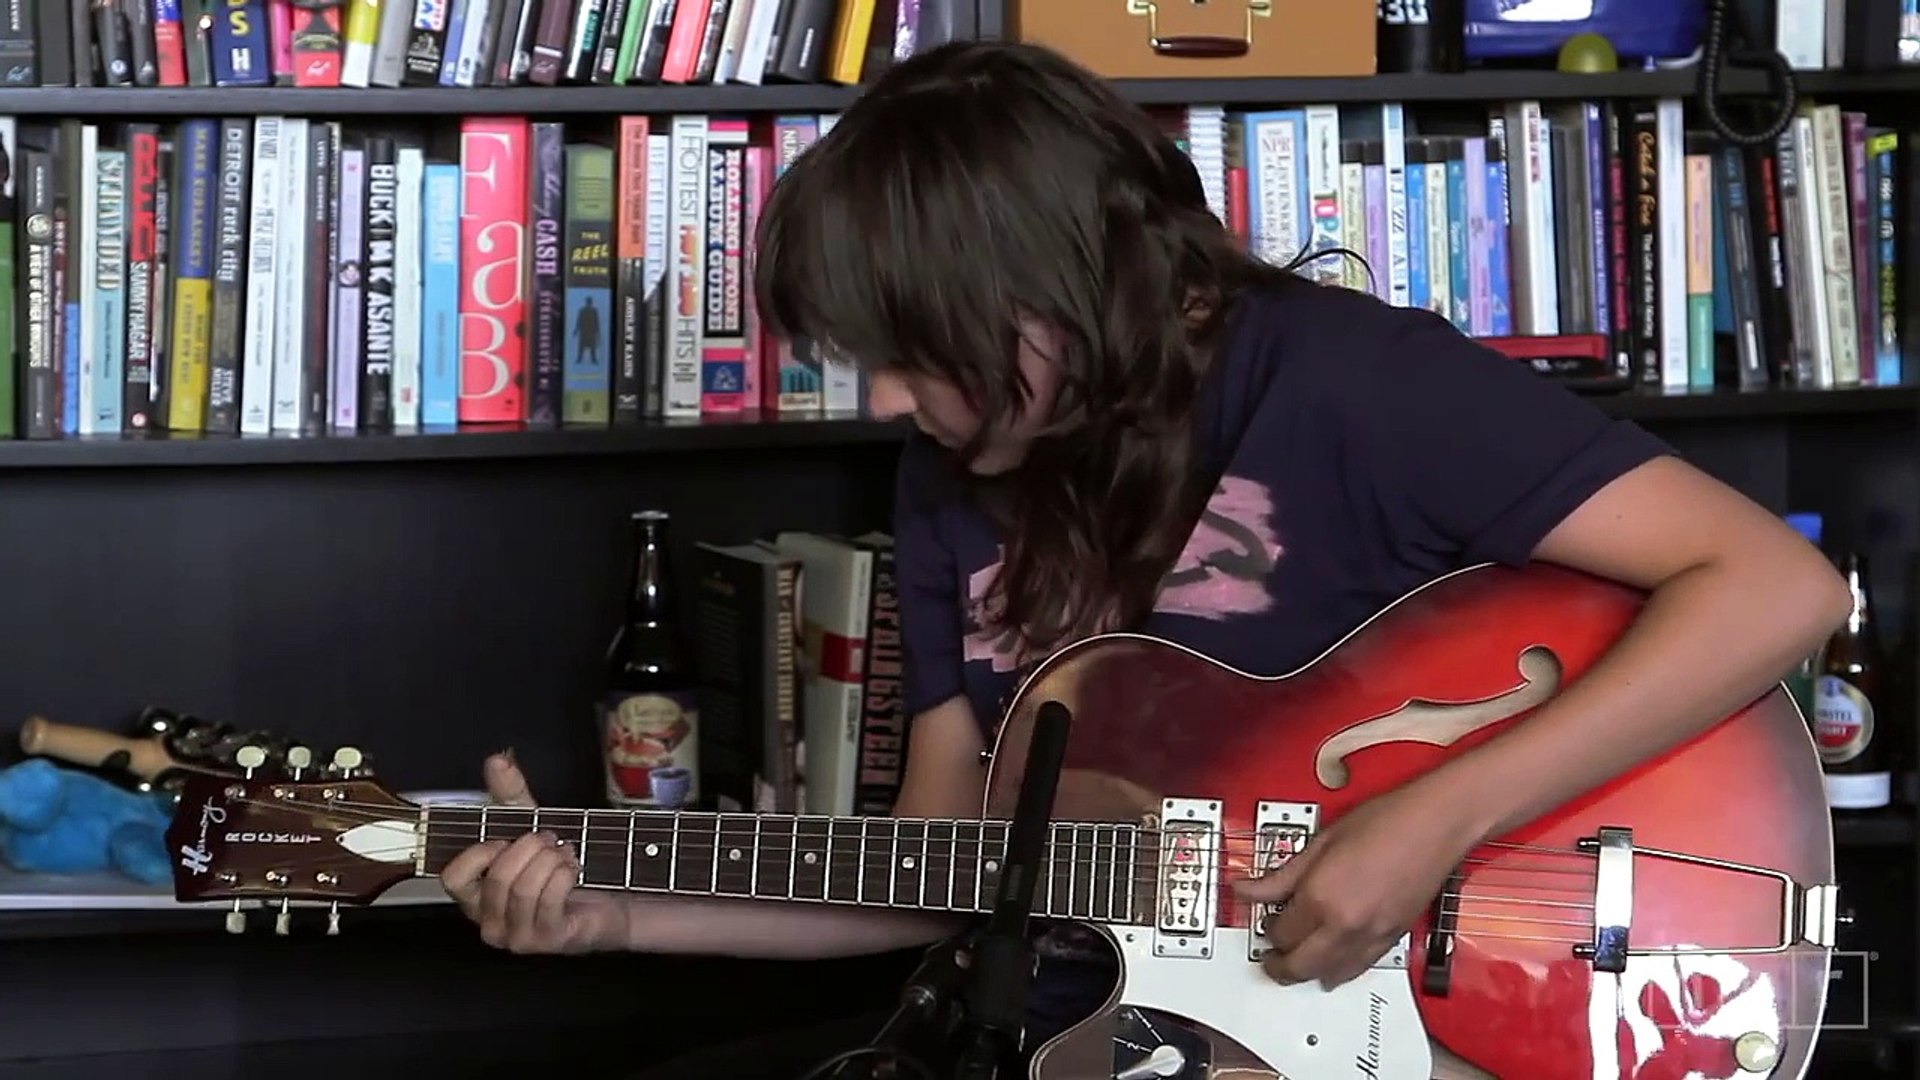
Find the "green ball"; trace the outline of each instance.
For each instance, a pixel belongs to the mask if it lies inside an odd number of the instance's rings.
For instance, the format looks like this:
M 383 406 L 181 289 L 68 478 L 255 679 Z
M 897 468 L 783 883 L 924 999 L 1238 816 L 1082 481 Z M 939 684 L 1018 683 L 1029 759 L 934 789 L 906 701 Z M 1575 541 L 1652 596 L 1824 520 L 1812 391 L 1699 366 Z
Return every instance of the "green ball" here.
M 1557 65 L 1558 71 L 1570 73 L 1596 73 L 1617 71 L 1619 66 L 1618 55 L 1608 40 L 1598 33 L 1583 32 L 1566 39 L 1559 51 Z

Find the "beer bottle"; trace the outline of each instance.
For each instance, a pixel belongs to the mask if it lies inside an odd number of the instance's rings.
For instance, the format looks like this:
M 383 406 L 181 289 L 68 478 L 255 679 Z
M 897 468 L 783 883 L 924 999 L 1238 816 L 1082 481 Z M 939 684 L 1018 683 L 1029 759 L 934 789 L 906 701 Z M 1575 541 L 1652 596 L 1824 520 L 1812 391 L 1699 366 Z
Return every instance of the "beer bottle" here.
M 605 689 L 599 708 L 608 802 L 615 807 L 649 806 L 676 809 L 698 799 L 698 707 L 695 683 L 677 622 L 668 557 L 669 514 L 660 510 L 643 510 L 632 514 L 634 559 L 624 621 L 609 650 Z
M 1890 719 L 1885 708 L 1885 663 L 1870 602 L 1867 558 L 1849 553 L 1839 564 L 1853 594 L 1852 613 L 1827 641 L 1815 686 L 1814 718 L 1817 741 L 1826 774 L 1826 789 L 1829 806 L 1838 812 L 1883 808 L 1890 803 L 1891 772 L 1887 744 L 1878 723 Z

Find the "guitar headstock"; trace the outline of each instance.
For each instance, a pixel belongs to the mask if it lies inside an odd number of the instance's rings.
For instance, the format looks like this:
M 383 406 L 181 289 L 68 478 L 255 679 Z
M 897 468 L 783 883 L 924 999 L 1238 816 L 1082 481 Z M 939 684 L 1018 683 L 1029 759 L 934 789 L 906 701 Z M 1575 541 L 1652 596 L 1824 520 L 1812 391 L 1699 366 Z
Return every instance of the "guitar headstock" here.
M 343 746 L 325 768 L 313 768 L 310 751 L 297 745 L 288 751 L 284 768 L 274 768 L 264 747 L 244 744 L 233 753 L 241 776 L 186 773 L 165 839 L 172 856 L 175 897 L 180 902 L 232 901 L 227 927 L 236 933 L 245 929 L 245 901 L 268 901 L 279 906 L 276 930 L 286 934 L 292 901 L 315 901 L 329 903 L 329 933 L 337 933 L 339 903 L 366 904 L 397 883 L 413 876 L 424 845 L 421 809 L 388 791 L 378 780 L 358 775 L 359 750 Z

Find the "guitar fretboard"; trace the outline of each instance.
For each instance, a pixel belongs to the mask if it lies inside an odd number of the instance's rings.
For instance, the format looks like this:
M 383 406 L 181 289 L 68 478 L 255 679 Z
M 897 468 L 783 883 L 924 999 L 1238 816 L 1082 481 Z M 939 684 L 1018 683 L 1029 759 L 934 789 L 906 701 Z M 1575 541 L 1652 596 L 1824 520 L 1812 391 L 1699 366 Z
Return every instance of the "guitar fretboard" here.
M 1008 822 L 761 814 L 437 806 L 425 810 L 425 871 L 435 875 L 460 851 L 481 840 L 511 840 L 532 831 L 547 831 L 573 846 L 581 857 L 581 885 L 644 892 L 966 912 L 989 912 L 996 902 L 1009 826 Z M 1034 915 L 1127 924 L 1150 913 L 1156 850 L 1133 824 L 1052 823 L 1034 893 Z

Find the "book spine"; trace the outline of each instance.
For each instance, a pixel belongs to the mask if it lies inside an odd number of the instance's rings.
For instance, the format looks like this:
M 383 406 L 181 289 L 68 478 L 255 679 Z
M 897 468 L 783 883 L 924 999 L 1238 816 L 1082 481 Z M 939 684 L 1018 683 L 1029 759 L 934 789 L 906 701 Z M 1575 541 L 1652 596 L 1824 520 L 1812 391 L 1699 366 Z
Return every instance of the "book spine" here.
M 244 299 L 248 286 L 245 275 L 248 241 L 247 197 L 253 122 L 244 118 L 229 118 L 221 121 L 214 237 L 213 291 L 209 345 L 209 395 L 206 428 L 211 433 L 237 433 L 239 423 L 240 389 L 244 343 Z
M 364 233 L 364 325 L 361 344 L 360 397 L 362 426 L 373 431 L 391 430 L 396 424 L 395 391 L 396 333 L 396 239 L 398 232 L 398 165 L 394 140 L 385 136 L 368 137 L 365 148 L 366 183 Z
M 460 166 L 445 161 L 425 164 L 422 201 L 424 273 L 421 294 L 421 424 L 429 426 L 448 426 L 458 422 L 461 316 L 461 185 Z
M 25 312 L 26 318 L 20 394 L 20 433 L 30 439 L 51 439 L 61 434 L 57 348 L 60 300 L 55 284 L 54 207 L 58 178 L 53 156 L 45 150 L 30 147 L 21 154 L 19 219 L 23 228 L 23 256 Z
M 424 228 L 423 212 L 425 155 L 421 146 L 399 147 L 396 156 L 397 195 L 394 246 L 394 367 L 393 380 L 394 422 L 397 427 L 416 428 L 421 424 L 422 384 L 423 380 Z
M 672 156 L 670 242 L 669 255 L 667 360 L 664 408 L 667 418 L 698 417 L 701 409 L 701 377 L 706 224 L 704 200 L 707 184 L 707 117 L 702 114 L 678 114 L 671 119 Z
M 577 143 L 566 148 L 565 235 L 565 301 L 566 309 L 564 418 L 568 423 L 605 424 L 609 420 L 611 366 L 605 331 L 612 323 L 612 255 L 615 208 L 613 189 L 614 152 L 609 147 Z
M 716 117 L 709 121 L 705 232 L 703 320 L 701 350 L 701 413 L 736 413 L 746 408 L 746 344 L 742 307 L 745 200 L 744 155 L 749 136 L 746 120 Z
M 469 118 L 463 121 L 460 146 L 462 177 L 461 213 L 460 374 L 459 415 L 463 422 L 516 422 L 524 419 L 525 362 L 524 239 L 525 232 L 528 122 L 521 118 Z
M 330 308 L 337 259 L 336 232 L 336 180 L 339 170 L 338 130 L 333 123 L 313 120 L 307 125 L 306 182 L 303 262 L 300 276 L 302 320 L 298 336 L 301 397 L 298 414 L 300 432 L 305 435 L 322 435 L 326 431 L 330 391 L 332 328 Z
M 215 207 L 217 132 L 215 121 L 195 118 L 183 122 L 178 129 L 177 172 L 178 182 L 172 256 L 173 286 L 167 426 L 172 430 L 195 432 L 204 430 L 208 380 L 208 360 L 212 299 L 213 218 Z
M 533 123 L 530 134 L 530 242 L 528 367 L 531 375 L 527 409 L 528 421 L 539 424 L 554 424 L 560 419 L 566 334 L 566 313 L 563 262 L 567 185 L 567 154 L 562 123 Z
M 611 420 L 616 423 L 636 423 L 642 415 L 645 394 L 644 363 L 646 352 L 646 244 L 648 224 L 648 149 L 650 117 L 630 116 L 619 119 L 616 191 L 617 218 L 614 242 L 616 331 L 611 393 Z
M 242 434 L 263 435 L 271 433 L 274 367 L 275 320 L 278 306 L 275 300 L 280 194 L 283 183 L 281 172 L 282 118 L 269 115 L 255 119 L 248 211 L 243 343 L 241 364 L 239 429 Z
M 272 67 L 267 30 L 267 12 L 263 0 L 222 0 L 218 17 L 213 21 L 211 39 L 211 77 L 215 86 L 266 86 L 272 82 Z
M 329 358 L 331 384 L 331 426 L 351 432 L 360 426 L 364 403 L 361 391 L 363 379 L 362 349 L 365 322 L 364 235 L 366 204 L 366 160 L 364 147 L 341 147 L 338 153 L 339 165 L 334 203 L 334 226 L 330 239 L 334 246 Z

